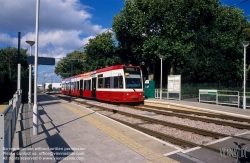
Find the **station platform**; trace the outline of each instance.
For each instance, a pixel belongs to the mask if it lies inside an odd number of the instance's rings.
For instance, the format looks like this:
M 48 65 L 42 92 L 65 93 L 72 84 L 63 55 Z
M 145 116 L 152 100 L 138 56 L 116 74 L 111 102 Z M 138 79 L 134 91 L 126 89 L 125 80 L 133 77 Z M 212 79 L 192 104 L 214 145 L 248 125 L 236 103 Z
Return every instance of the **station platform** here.
M 160 106 L 172 108 L 187 108 L 191 109 L 198 110 L 206 111 L 215 113 L 222 114 L 237 116 L 248 118 L 250 118 L 250 109 L 248 109 L 244 110 L 244 109 L 233 106 L 219 105 L 211 103 L 200 103 L 196 100 L 189 101 L 181 100 L 176 100 L 158 99 L 150 98 L 144 100 L 144 104 L 147 105 Z
M 16 126 L 16 130 L 13 142 L 12 149 L 14 151 L 10 157 L 10 162 L 18 162 L 22 163 L 31 162 L 68 162 L 72 163 L 76 162 L 91 163 L 144 163 L 151 162 L 174 163 L 179 161 L 172 159 L 168 156 L 181 150 L 177 147 L 160 140 L 147 135 L 108 118 L 101 115 L 85 107 L 72 103 L 67 102 L 45 94 L 38 94 L 38 111 L 39 115 L 38 120 L 38 135 L 33 135 L 33 106 L 28 104 L 23 104 L 20 110 L 18 120 Z M 188 159 L 183 162 L 189 162 Z

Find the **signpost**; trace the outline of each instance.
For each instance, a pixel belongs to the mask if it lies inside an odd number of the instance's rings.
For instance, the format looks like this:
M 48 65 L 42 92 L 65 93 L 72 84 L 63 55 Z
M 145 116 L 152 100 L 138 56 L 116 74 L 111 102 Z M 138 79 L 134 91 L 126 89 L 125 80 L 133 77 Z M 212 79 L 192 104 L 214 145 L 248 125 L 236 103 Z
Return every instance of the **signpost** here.
M 41 65 L 55 65 L 55 58 L 43 57 L 38 57 L 38 62 L 37 60 L 38 63 L 36 64 Z M 34 63 L 35 57 L 33 56 L 28 56 L 27 59 L 28 64 L 34 65 Z

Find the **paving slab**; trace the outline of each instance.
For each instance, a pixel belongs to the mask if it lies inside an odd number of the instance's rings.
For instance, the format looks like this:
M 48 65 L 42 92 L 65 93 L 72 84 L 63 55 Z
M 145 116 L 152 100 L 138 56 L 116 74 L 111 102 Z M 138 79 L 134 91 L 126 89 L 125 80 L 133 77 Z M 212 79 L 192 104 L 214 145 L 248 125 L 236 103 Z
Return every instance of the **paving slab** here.
M 163 155 L 167 153 L 179 150 L 173 146 L 168 146 L 167 143 L 137 131 L 103 116 L 79 105 L 66 102 L 44 94 L 40 94 L 38 97 L 38 111 L 39 115 L 38 120 L 38 135 L 33 135 L 33 106 L 25 103 L 20 110 L 18 124 L 20 129 L 16 131 L 13 143 L 13 155 L 11 155 L 10 162 L 18 162 L 22 163 L 37 162 L 92 162 L 123 163 L 146 162 L 178 162 Z

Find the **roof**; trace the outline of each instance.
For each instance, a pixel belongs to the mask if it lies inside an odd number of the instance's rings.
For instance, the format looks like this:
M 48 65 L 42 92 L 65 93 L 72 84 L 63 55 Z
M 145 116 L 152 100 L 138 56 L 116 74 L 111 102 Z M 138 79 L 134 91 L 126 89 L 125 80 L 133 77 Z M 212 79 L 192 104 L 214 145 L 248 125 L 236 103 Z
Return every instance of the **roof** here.
M 106 68 L 97 69 L 97 70 L 85 73 L 76 75 L 68 78 L 63 79 L 62 81 L 69 81 L 71 79 L 79 77 L 86 77 L 91 75 L 89 74 L 95 73 L 93 74 L 98 73 L 109 71 L 112 70 L 123 69 L 125 65 L 113 65 L 115 66 L 104 67 Z M 133 67 L 139 67 L 137 66 L 130 66 Z

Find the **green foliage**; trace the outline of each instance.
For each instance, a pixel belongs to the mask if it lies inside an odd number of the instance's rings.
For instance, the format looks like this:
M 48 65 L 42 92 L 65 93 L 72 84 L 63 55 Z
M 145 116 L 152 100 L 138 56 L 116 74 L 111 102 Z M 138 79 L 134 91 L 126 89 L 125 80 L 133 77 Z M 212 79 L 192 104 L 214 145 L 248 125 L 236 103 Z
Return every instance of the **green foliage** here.
M 181 74 L 186 79 L 194 81 L 216 81 L 220 82 L 231 81 L 236 81 L 242 78 L 243 70 L 243 48 L 239 43 L 244 40 L 247 36 L 250 36 L 250 25 L 242 10 L 233 7 L 221 6 L 218 0 L 208 0 L 204 1 L 190 0 L 191 1 L 181 0 L 172 1 L 164 0 L 126 0 L 124 7 L 119 14 L 115 15 L 112 27 L 118 41 L 119 49 L 122 55 L 121 57 L 123 61 L 131 62 L 138 65 L 144 62 L 147 69 L 150 73 L 155 73 L 154 68 L 161 68 L 156 65 L 159 61 L 159 55 L 165 56 L 163 64 L 167 65 L 164 71 L 168 74 Z
M 17 79 L 17 70 L 18 66 L 17 65 L 18 53 L 18 49 L 16 48 L 10 47 L 6 47 L 8 48 L 0 49 L 0 74 L 4 76 L 5 78 L 5 82 L 8 83 L 16 83 Z M 22 77 L 27 76 L 29 71 L 27 61 L 27 50 L 25 49 L 20 49 L 20 53 L 21 71 L 21 75 Z
M 158 54 L 164 56 L 169 63 L 174 65 L 182 56 L 189 53 L 193 46 L 189 40 L 194 34 L 188 31 L 188 21 L 187 14 L 189 13 L 184 1 L 164 1 L 141 0 L 143 1 L 136 0 L 132 1 L 128 0 L 125 2 L 125 6 L 122 10 L 120 14 L 115 16 L 112 28 L 115 33 L 120 46 L 126 53 L 123 57 L 131 62 L 138 65 L 144 62 L 149 71 L 153 73 L 154 66 L 159 60 Z
M 86 67 L 85 60 L 86 56 L 85 52 L 74 51 L 74 52 L 67 54 L 66 58 L 65 58 L 58 62 L 57 67 L 56 65 L 54 73 L 55 72 L 58 76 L 59 74 L 62 78 L 66 78 L 71 76 L 71 65 L 72 67 L 72 75 L 80 74 L 86 71 Z
M 86 60 L 87 65 L 85 66 L 87 67 L 86 70 L 89 71 L 95 70 L 101 68 L 112 65 L 121 63 L 121 61 L 119 55 L 115 54 L 117 53 L 117 48 L 116 48 L 114 39 L 112 37 L 112 33 L 108 32 L 95 36 L 97 37 L 94 38 L 89 40 L 89 43 L 85 46 Z
M 209 14 L 211 18 L 207 18 L 208 13 L 204 16 L 199 15 L 194 15 L 191 28 L 195 34 L 193 41 L 195 45 L 195 47 L 192 52 L 191 57 L 186 57 L 184 61 L 185 63 L 185 67 L 181 67 L 180 72 L 197 81 L 207 81 L 228 82 L 237 81 L 242 78 L 243 72 L 243 56 L 242 47 L 239 43 L 246 38 L 244 29 L 247 29 L 250 25 L 244 16 L 242 11 L 238 9 L 224 6 L 216 7 L 212 8 L 208 7 L 211 10 L 206 10 Z
M 95 38 L 89 40 L 89 42 L 85 47 L 85 51 L 83 52 L 74 51 L 73 53 L 67 54 L 66 58 L 58 62 L 58 63 L 55 69 L 55 73 L 63 78 L 65 78 L 86 72 L 109 66 L 116 64 L 120 64 L 121 62 L 120 56 L 116 54 L 118 50 L 115 45 L 115 41 L 112 37 L 112 33 L 108 32 L 96 36 Z M 72 75 L 71 72 L 71 65 L 72 67 Z
M 52 84 L 49 84 L 48 87 L 48 91 L 52 91 Z
M 234 82 L 230 83 L 226 82 L 227 83 L 183 83 L 181 86 L 181 94 L 182 99 L 197 98 L 198 98 L 199 94 L 199 89 L 214 89 L 218 90 L 219 95 L 220 94 L 235 95 L 239 94 L 237 92 L 233 92 L 231 91 L 236 91 L 243 92 L 242 83 L 243 82 Z M 248 81 L 246 87 L 246 92 L 250 92 L 250 84 Z M 230 92 L 227 91 L 230 90 Z M 242 96 L 242 94 L 239 95 Z

